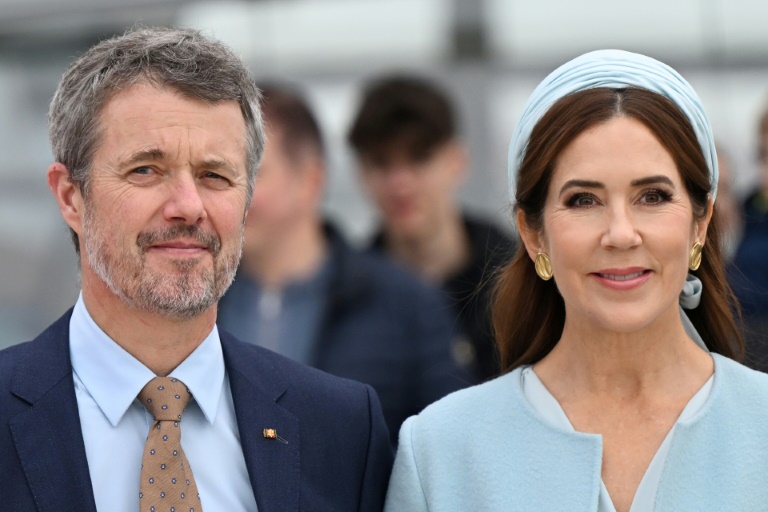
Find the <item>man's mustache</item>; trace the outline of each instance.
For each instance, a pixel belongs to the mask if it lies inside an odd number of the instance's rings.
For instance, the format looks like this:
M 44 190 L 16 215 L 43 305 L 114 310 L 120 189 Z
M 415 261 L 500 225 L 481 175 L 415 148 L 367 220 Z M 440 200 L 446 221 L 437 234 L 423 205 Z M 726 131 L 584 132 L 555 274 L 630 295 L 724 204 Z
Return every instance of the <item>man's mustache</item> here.
M 213 234 L 206 232 L 197 226 L 180 224 L 158 231 L 150 231 L 140 233 L 137 239 L 137 244 L 141 250 L 142 254 L 146 252 L 150 246 L 165 242 L 174 241 L 181 238 L 187 239 L 191 238 L 203 245 L 206 249 L 210 250 L 213 256 L 217 256 L 221 249 L 221 242 L 219 237 Z

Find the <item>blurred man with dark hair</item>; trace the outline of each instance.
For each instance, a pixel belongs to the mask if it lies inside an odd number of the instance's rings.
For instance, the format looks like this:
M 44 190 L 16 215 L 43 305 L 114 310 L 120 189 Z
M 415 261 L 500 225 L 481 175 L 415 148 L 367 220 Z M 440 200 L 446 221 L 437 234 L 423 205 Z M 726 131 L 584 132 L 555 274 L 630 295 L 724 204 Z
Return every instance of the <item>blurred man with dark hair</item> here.
M 459 336 L 453 346 L 454 357 L 475 373 L 478 382 L 498 375 L 498 362 L 489 319 L 488 307 L 491 278 L 495 269 L 512 255 L 513 241 L 491 223 L 466 214 L 458 204 L 457 193 L 467 174 L 468 162 L 467 150 L 459 139 L 455 114 L 448 96 L 435 85 L 423 79 L 405 76 L 393 76 L 372 82 L 364 91 L 362 103 L 347 136 L 357 155 L 365 184 L 380 212 L 383 224 L 381 232 L 374 238 L 373 249 L 387 254 L 443 289 L 453 307 L 458 320 Z
M 462 372 L 452 361 L 449 348 L 453 333 L 449 309 L 439 294 L 383 259 L 351 249 L 333 227 L 323 223 L 320 208 L 326 177 L 322 140 L 319 125 L 300 94 L 284 86 L 263 85 L 263 111 L 267 125 L 268 141 L 246 223 L 243 261 L 234 283 L 220 304 L 219 323 L 238 336 L 328 372 L 371 384 L 379 395 L 393 442 L 403 421 L 433 401 L 467 384 Z

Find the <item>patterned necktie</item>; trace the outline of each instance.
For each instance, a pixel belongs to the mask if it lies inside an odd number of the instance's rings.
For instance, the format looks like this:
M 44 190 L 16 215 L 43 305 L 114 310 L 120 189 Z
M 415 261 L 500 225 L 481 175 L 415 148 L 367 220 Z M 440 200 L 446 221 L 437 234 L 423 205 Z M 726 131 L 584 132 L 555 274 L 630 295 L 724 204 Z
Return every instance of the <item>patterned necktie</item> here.
M 196 484 L 186 457 L 181 447 L 181 423 L 182 413 L 192 394 L 179 379 L 164 377 L 156 377 L 147 384 L 139 394 L 140 401 L 153 416 L 155 421 L 150 428 L 146 442 L 142 462 L 140 492 L 140 512 L 203 512 Z

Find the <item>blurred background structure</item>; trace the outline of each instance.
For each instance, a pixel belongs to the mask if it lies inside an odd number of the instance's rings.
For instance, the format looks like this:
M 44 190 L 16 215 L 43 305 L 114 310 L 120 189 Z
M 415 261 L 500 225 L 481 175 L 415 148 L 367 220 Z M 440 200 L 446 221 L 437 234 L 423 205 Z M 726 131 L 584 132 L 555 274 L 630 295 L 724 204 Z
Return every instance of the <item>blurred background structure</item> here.
M 354 241 L 363 241 L 377 222 L 359 186 L 355 165 L 343 138 L 357 103 L 360 84 L 369 77 L 393 70 L 415 71 L 440 80 L 455 97 L 460 110 L 462 131 L 471 151 L 472 174 L 461 195 L 469 209 L 494 216 L 502 226 L 511 227 L 507 216 L 506 169 L 507 142 L 521 107 L 534 86 L 556 66 L 587 50 L 612 47 L 645 53 L 673 65 L 694 85 L 707 107 L 718 141 L 729 153 L 735 195 L 745 194 L 757 179 L 757 121 L 768 98 L 768 3 L 756 0 L 649 0 L 631 3 L 600 0 L 273 0 L 229 1 L 153 0 L 0 0 L 0 261 L 0 348 L 33 337 L 74 302 L 79 286 L 76 260 L 66 229 L 45 183 L 45 172 L 52 159 L 46 133 L 46 109 L 59 76 L 74 57 L 95 42 L 136 24 L 193 26 L 229 43 L 245 60 L 258 79 L 274 78 L 296 82 L 307 92 L 327 135 L 330 184 L 324 207 Z

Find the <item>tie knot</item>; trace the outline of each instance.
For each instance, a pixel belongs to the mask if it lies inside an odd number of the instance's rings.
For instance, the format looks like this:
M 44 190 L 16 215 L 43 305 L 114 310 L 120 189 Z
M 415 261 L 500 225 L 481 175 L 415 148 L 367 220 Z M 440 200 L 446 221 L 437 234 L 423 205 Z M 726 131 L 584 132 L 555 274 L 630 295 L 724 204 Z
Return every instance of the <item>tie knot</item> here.
M 168 377 L 156 377 L 146 384 L 138 396 L 140 401 L 150 413 L 154 416 L 155 420 L 162 421 L 181 421 L 181 415 L 191 396 L 191 394 L 184 383 L 177 379 Z

